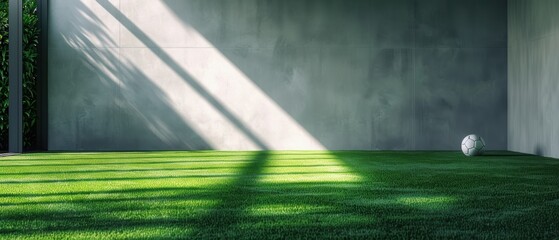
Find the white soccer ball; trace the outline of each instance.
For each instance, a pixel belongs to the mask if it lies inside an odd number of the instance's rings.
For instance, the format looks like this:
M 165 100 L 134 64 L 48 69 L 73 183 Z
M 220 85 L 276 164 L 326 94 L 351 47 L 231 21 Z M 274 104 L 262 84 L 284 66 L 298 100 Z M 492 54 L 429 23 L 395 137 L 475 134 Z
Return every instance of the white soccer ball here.
M 485 146 L 485 143 L 482 137 L 472 134 L 465 137 L 462 142 L 461 148 L 463 153 L 467 156 L 476 156 L 481 154 L 482 153 Z

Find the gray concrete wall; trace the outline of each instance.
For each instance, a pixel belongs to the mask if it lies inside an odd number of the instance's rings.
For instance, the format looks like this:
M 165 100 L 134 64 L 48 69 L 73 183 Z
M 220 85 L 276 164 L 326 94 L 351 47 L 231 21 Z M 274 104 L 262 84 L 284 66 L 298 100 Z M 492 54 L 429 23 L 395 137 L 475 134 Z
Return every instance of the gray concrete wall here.
M 242 149 L 443 149 L 458 150 L 462 137 L 471 133 L 482 134 L 490 149 L 505 149 L 507 145 L 506 0 L 369 0 L 187 0 L 140 1 L 134 0 L 50 0 L 49 28 L 49 149 L 54 150 Z
M 508 21 L 509 37 L 508 66 L 509 82 L 508 92 L 509 110 L 509 150 L 530 153 L 559 158 L 559 10 L 559 1 L 553 0 L 510 0 L 509 5 Z

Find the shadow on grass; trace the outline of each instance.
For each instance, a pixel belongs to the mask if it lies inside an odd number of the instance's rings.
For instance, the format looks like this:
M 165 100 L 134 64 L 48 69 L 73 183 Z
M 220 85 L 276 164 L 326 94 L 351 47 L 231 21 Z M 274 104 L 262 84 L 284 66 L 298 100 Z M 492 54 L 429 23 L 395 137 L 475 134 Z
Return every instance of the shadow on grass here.
M 124 161 L 121 159 L 115 161 L 117 162 L 109 162 L 87 163 L 63 163 L 33 164 L 27 163 L 23 165 L 16 164 L 10 164 L 1 166 L 4 168 L 30 167 L 45 167 L 68 166 L 93 166 L 116 165 L 126 165 L 130 164 L 141 165 L 167 164 L 173 164 L 180 163 L 184 164 L 193 163 L 209 163 L 207 164 L 216 163 L 246 163 L 250 161 L 250 158 L 246 158 L 217 160 L 195 160 L 185 160 L 189 157 L 185 157 L 183 160 L 177 161 L 136 161 L 132 162 Z M 276 159 L 275 161 L 314 160 L 329 160 L 322 158 L 296 158 L 292 159 Z M 89 160 L 96 160 L 94 159 L 86 159 Z M 64 161 L 63 159 L 58 161 Z M 73 161 L 72 159 L 67 161 Z M 7 162 L 9 163 L 14 163 L 13 162 Z M 133 159 L 136 160 L 136 158 Z
M 240 223 L 244 211 L 250 204 L 252 200 L 258 193 L 251 189 L 256 186 L 269 155 L 269 152 L 260 152 L 240 173 L 240 177 L 235 180 L 226 186 L 218 199 L 218 204 L 212 207 L 210 211 L 203 215 L 198 217 L 194 221 L 195 231 L 193 237 L 209 236 L 229 231 L 230 226 Z
M 487 151 L 482 154 L 477 157 L 507 157 L 524 156 L 533 156 L 535 155 L 520 153 L 516 152 L 504 151 Z
M 120 157 L 117 155 L 112 157 L 94 158 L 95 157 L 87 158 L 73 158 L 69 159 L 68 157 L 55 159 L 51 158 L 47 159 L 39 159 L 41 158 L 33 159 L 10 159 L 5 161 L 6 163 L 19 162 L 38 162 L 61 161 L 102 161 L 119 159 Z M 151 157 L 136 157 L 132 158 L 126 157 L 121 158 L 140 160 L 144 160 L 148 161 L 160 159 L 160 160 L 167 159 L 173 160 L 176 159 L 188 159 L 193 158 L 188 156 L 171 156 L 167 157 L 157 156 Z M 211 159 L 228 158 L 235 157 L 235 154 L 230 156 L 207 157 Z M 236 156 L 236 158 L 241 159 L 250 159 L 251 155 L 247 155 L 246 157 L 240 156 Z M 197 157 L 197 159 L 203 159 L 206 157 Z
M 101 173 L 118 173 L 141 172 L 149 172 L 172 171 L 189 171 L 212 170 L 242 169 L 242 166 L 231 166 L 227 167 L 219 166 L 214 167 L 200 167 L 178 168 L 153 168 L 141 169 L 137 168 L 129 169 L 121 169 L 99 170 L 79 170 L 57 171 L 24 172 L 0 173 L 0 176 L 7 176 L 30 175 L 36 176 L 39 175 L 46 175 L 69 174 L 78 174 Z M 324 167 L 341 166 L 338 164 L 305 164 L 307 165 L 295 166 L 289 166 L 289 168 L 305 168 Z M 285 167 L 284 165 L 268 165 L 267 168 L 278 168 Z
M 157 228 L 169 233 L 171 228 L 190 229 L 170 236 L 177 238 L 295 238 L 304 236 L 312 238 L 325 238 L 339 236 L 350 238 L 393 238 L 411 236 L 438 236 L 442 238 L 508 236 L 521 238 L 529 235 L 538 237 L 553 233 L 548 230 L 557 225 L 553 217 L 559 211 L 557 181 L 553 174 L 556 169 L 543 164 L 527 169 L 533 163 L 532 159 L 521 162 L 505 171 L 516 173 L 545 174 L 543 179 L 501 178 L 503 170 L 493 169 L 477 173 L 474 177 L 455 173 L 478 165 L 466 161 L 461 169 L 451 171 L 455 166 L 443 166 L 443 171 L 434 171 L 428 168 L 410 168 L 408 163 L 431 165 L 435 163 L 428 157 L 439 154 L 400 154 L 396 153 L 336 152 L 324 153 L 325 159 L 332 161 L 331 155 L 338 159 L 338 163 L 359 174 L 361 181 L 346 182 L 330 179 L 291 183 L 262 181 L 269 166 L 274 164 L 270 152 L 261 152 L 243 166 L 230 181 L 199 188 L 177 188 L 131 189 L 50 194 L 44 196 L 56 199 L 40 199 L 40 194 L 17 195 L 18 193 L 0 195 L 3 201 L 22 200 L 27 197 L 38 197 L 37 201 L 46 200 L 47 204 L 25 205 L 7 205 L 0 208 L 0 233 L 8 237 L 59 234 L 60 238 L 91 232 L 102 235 L 117 232 L 128 232 L 143 228 Z M 391 164 L 391 168 L 377 168 L 378 163 Z M 287 174 L 301 174 L 294 171 Z M 169 236 L 160 233 L 159 237 Z M 451 158 L 457 154 L 448 154 Z
M 88 194 L 88 198 L 76 200 L 68 201 L 37 201 L 27 202 L 5 203 L 0 203 L 0 206 L 4 207 L 13 206 L 32 206 L 36 207 L 41 205 L 48 206 L 56 204 L 98 204 L 109 205 L 118 203 L 133 202 L 140 202 L 144 201 L 149 202 L 163 202 L 174 201 L 197 200 L 205 200 L 211 197 L 216 197 L 216 194 L 208 193 L 197 193 L 188 192 L 190 193 L 176 194 L 169 196 L 139 197 L 109 198 L 104 198 L 96 199 L 90 197 L 96 195 L 92 193 Z M 64 194 L 62 196 L 74 196 L 76 195 Z M 106 194 L 109 195 L 114 195 L 118 193 L 116 193 Z M 182 191 L 187 192 L 187 189 L 183 189 Z M 135 194 L 133 193 L 121 193 L 124 194 Z M 137 194 L 142 192 L 136 192 Z
M 123 157 L 131 159 L 173 159 L 177 158 L 192 159 L 203 159 L 208 158 L 212 159 L 227 158 L 243 158 L 250 159 L 260 151 L 248 151 L 231 153 L 230 151 L 190 151 L 186 152 L 166 151 L 153 151 L 137 152 L 115 151 L 105 152 L 101 151 L 88 153 L 76 152 L 55 152 L 49 152 L 39 153 L 42 155 L 47 154 L 52 157 L 46 158 L 39 156 L 33 156 L 38 153 L 17 154 L 13 154 L 10 156 L 20 156 L 16 158 L 3 158 L 2 162 L 11 162 L 42 161 L 56 161 L 73 160 L 71 161 L 104 160 L 108 159 L 112 160 Z M 288 154 L 293 159 L 297 159 L 297 157 L 308 159 L 308 156 L 314 156 L 322 154 L 320 151 L 289 151 Z M 277 152 L 273 151 L 269 151 L 270 157 L 278 156 Z M 279 155 L 286 155 L 283 152 Z M 92 156 L 90 157 L 83 157 L 85 156 Z
M 24 236 L 33 236 L 33 234 L 65 233 L 94 231 L 99 234 L 112 231 L 126 231 L 146 227 L 171 228 L 176 227 L 193 228 L 192 233 L 174 237 L 203 238 L 249 238 L 254 235 L 266 238 L 280 237 L 313 236 L 317 237 L 338 236 L 380 236 L 388 231 L 388 226 L 379 227 L 379 218 L 396 212 L 405 218 L 422 213 L 393 202 L 368 203 L 366 199 L 353 199 L 360 194 L 364 194 L 363 190 L 348 191 L 337 188 L 309 186 L 299 186 L 287 184 L 262 185 L 258 187 L 248 180 L 236 187 L 228 185 L 207 194 L 186 192 L 174 196 L 152 197 L 139 197 L 114 201 L 107 199 L 103 200 L 61 201 L 59 206 L 49 205 L 48 209 L 28 212 L 24 215 L 19 211 L 2 214 L 2 223 L 28 222 L 25 228 L 1 228 L 0 233 Z M 211 201 L 211 205 L 197 208 L 195 204 L 184 206 L 184 202 L 191 200 Z M 282 207 L 278 212 L 263 203 Z M 380 193 L 378 198 L 391 196 Z M 393 223 L 402 224 L 401 220 L 394 220 Z M 312 194 L 309 194 L 309 187 L 314 189 Z M 140 218 L 132 217 L 137 215 L 144 216 Z M 310 207 L 306 210 L 298 207 Z M 269 191 L 259 192 L 265 188 Z
M 30 172 L 24 172 L 4 173 L 0 173 L 0 176 L 7 176 L 30 175 L 36 176 L 41 175 L 47 175 L 70 174 L 82 174 L 105 173 L 122 173 L 145 172 L 157 172 L 170 171 L 168 172 L 177 171 L 189 171 L 212 170 L 218 170 L 237 169 L 242 167 L 233 166 L 227 167 L 219 166 L 217 167 L 203 167 L 181 168 L 159 168 L 137 169 L 122 169 L 100 170 L 72 170 L 66 171 Z
M 159 180 L 170 179 L 199 179 L 222 178 L 253 178 L 263 176 L 286 175 L 284 176 L 297 175 L 338 174 L 355 173 L 350 171 L 338 172 L 327 172 L 317 171 L 315 172 L 297 172 L 275 173 L 263 173 L 256 175 L 252 175 L 248 176 L 236 174 L 205 174 L 185 175 L 165 176 L 143 177 L 131 177 L 109 178 L 86 178 L 66 179 L 62 180 L 58 179 L 32 180 L 16 180 L 0 181 L 0 185 L 17 184 L 30 184 L 53 183 L 61 183 L 84 182 L 102 182 L 125 181 Z
M 141 189 L 53 194 L 4 195 L 3 197 L 69 197 L 74 200 L 59 200 L 35 202 L 5 203 L 0 205 L 4 207 L 48 206 L 59 205 L 61 210 L 48 210 L 23 215 L 19 213 L 3 214 L 4 221 L 34 220 L 41 221 L 46 225 L 33 230 L 24 230 L 4 229 L 3 232 L 23 235 L 43 232 L 92 230 L 101 232 L 115 230 L 124 231 L 141 227 L 168 227 L 181 226 L 193 228 L 193 232 L 187 236 L 204 238 L 209 237 L 246 237 L 247 232 L 241 230 L 243 225 L 249 228 L 257 226 L 257 231 L 283 236 L 307 234 L 314 231 L 321 231 L 325 233 L 338 234 L 374 229 L 374 216 L 379 216 L 378 209 L 395 209 L 400 212 L 407 212 L 410 210 L 397 204 L 381 204 L 373 208 L 363 205 L 362 201 L 369 201 L 361 196 L 371 196 L 370 187 L 376 183 L 368 180 L 360 184 L 325 181 L 318 184 L 308 183 L 295 184 L 291 183 L 258 183 L 263 176 L 278 174 L 262 174 L 263 170 L 269 166 L 270 152 L 260 152 L 246 165 L 242 167 L 240 172 L 232 176 L 233 180 L 227 184 L 211 188 L 171 188 Z M 153 205 L 156 210 L 156 215 L 160 216 L 159 211 L 172 211 L 181 212 L 180 206 L 154 206 L 163 204 L 178 203 L 191 200 L 208 201 L 213 202 L 198 214 L 187 214 L 187 216 L 173 216 L 137 220 L 114 219 L 96 220 L 99 214 L 108 214 L 122 212 L 126 213 L 136 211 L 148 213 Z M 107 181 L 159 179 L 179 179 L 183 177 L 165 176 L 164 177 L 118 178 L 107 178 L 102 180 Z M 359 164 L 351 164 L 352 157 L 362 159 L 363 155 L 346 155 L 341 156 L 345 164 L 358 168 Z M 323 174 L 327 172 L 312 171 L 310 172 L 286 172 L 279 175 Z M 48 183 L 84 181 L 84 179 L 66 179 L 61 181 L 49 180 Z M 270 212 L 270 204 L 281 208 L 280 213 Z M 65 212 L 63 206 L 81 206 Z M 307 212 L 297 213 L 301 207 L 311 209 Z M 94 195 L 110 195 L 97 199 Z M 85 199 L 75 199 L 78 195 L 84 195 Z M 194 179 L 200 176 L 185 176 Z M 376 192 L 382 197 L 387 194 Z M 333 158 L 324 156 L 329 161 Z M 121 193 L 127 197 L 119 197 Z M 334 220 L 333 216 L 341 217 Z M 188 209 L 194 206 L 184 206 Z M 46 181 L 32 181 L 37 183 Z
M 111 155 L 106 157 L 92 155 L 92 157 L 73 157 L 76 156 L 81 156 L 81 154 L 71 155 L 60 155 L 55 157 L 45 158 L 39 158 L 32 157 L 28 155 L 18 155 L 21 156 L 29 157 L 28 159 L 14 158 L 7 158 L 2 160 L 9 163 L 12 162 L 33 162 L 56 161 L 62 161 L 69 160 L 73 161 L 108 160 L 113 160 L 121 158 L 134 159 L 147 159 L 145 160 L 155 159 L 203 159 L 207 158 L 212 159 L 217 159 L 222 158 L 229 159 L 233 157 L 243 159 L 251 159 L 256 153 L 252 152 L 249 154 L 243 155 L 239 154 L 215 155 L 208 156 L 200 155 L 190 156 L 192 155 L 184 155 L 170 156 L 163 153 L 152 156 L 149 156 L 151 153 L 147 153 L 148 156 L 143 156 L 140 154 L 133 154 L 137 156 L 131 156 L 126 153 L 108 153 L 102 155 Z
M 203 188 L 197 187 L 169 187 L 165 188 L 148 188 L 126 189 L 119 190 L 97 191 L 80 191 L 68 192 L 46 193 L 27 194 L 23 193 L 5 194 L 0 194 L 0 198 L 22 198 L 45 197 L 60 197 L 67 196 L 90 195 L 88 196 L 95 195 L 128 194 L 136 195 L 139 194 L 157 192 L 174 192 L 178 191 L 199 190 L 203 190 Z
M 244 163 L 250 160 L 241 160 L 219 161 L 196 161 L 198 160 L 191 161 L 187 161 L 181 160 L 183 161 L 154 161 L 146 162 L 148 161 L 140 162 L 127 162 L 123 161 L 119 162 L 97 163 L 77 163 L 55 164 L 41 164 L 11 165 L 4 165 L 1 167 L 6 168 L 31 167 L 52 167 L 75 166 L 101 166 L 122 165 L 127 165 L 131 164 L 138 165 L 146 165 L 169 164 L 175 164 L 180 163 L 184 164 L 193 163 L 210 163 L 208 164 L 215 163 Z
M 0 204 L 1 207 L 44 204 L 48 205 L 55 204 L 78 204 L 90 207 L 94 205 L 102 209 L 82 211 L 50 211 L 50 213 L 34 213 L 22 215 L 19 212 L 13 215 L 3 214 L 2 221 L 13 221 L 31 219 L 38 221 L 44 221 L 55 225 L 59 220 L 61 227 L 48 227 L 30 230 L 1 229 L 0 233 L 25 234 L 37 232 L 83 230 L 92 230 L 99 231 L 115 229 L 124 230 L 128 228 L 135 228 L 149 226 L 163 227 L 168 226 L 179 226 L 186 224 L 193 226 L 203 235 L 218 233 L 231 224 L 237 223 L 252 195 L 250 188 L 255 185 L 266 160 L 267 152 L 261 152 L 239 173 L 237 178 L 229 184 L 216 188 L 209 192 L 193 193 L 191 188 L 175 188 L 139 189 L 119 191 L 87 192 L 69 193 L 45 195 L 41 194 L 17 194 L 5 195 L 1 197 L 64 196 L 79 194 L 136 194 L 171 191 L 172 196 L 140 197 L 109 199 L 88 199 L 68 201 L 47 201 L 31 203 L 16 203 Z M 169 201 L 204 200 L 209 200 L 218 202 L 208 212 L 198 217 L 191 216 L 183 218 L 164 218 L 153 220 L 129 221 L 120 220 L 92 221 L 93 216 L 101 210 L 113 212 L 117 211 L 144 210 L 146 203 L 168 203 Z M 126 203 L 127 207 L 119 206 L 119 202 Z M 68 225 L 68 219 L 76 221 Z M 176 190 L 185 192 L 177 194 Z M 140 207 L 134 208 L 135 203 Z M 223 209 L 230 209 L 224 213 Z

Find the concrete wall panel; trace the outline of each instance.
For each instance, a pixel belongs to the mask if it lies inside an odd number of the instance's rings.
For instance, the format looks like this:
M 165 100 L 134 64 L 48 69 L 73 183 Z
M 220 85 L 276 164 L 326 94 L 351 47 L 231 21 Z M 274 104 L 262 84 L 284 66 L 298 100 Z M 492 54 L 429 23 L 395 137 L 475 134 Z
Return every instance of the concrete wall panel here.
M 49 79 L 62 79 L 66 81 L 50 81 L 49 86 L 49 148 L 54 149 L 80 149 L 94 146 L 99 150 L 112 149 L 117 143 L 115 139 L 115 130 L 119 130 L 117 114 L 119 110 L 115 100 L 118 92 L 117 84 L 113 81 L 119 77 L 111 75 L 117 73 L 116 69 L 99 68 L 88 63 L 75 60 L 85 58 L 97 58 L 104 55 L 118 55 L 118 49 L 110 48 L 103 49 L 82 49 L 78 51 L 65 50 L 53 51 L 49 54 L 49 65 L 57 67 L 49 68 Z
M 488 148 L 500 148 L 507 145 L 506 124 L 498 124 L 507 122 L 507 98 L 506 91 L 501 90 L 506 87 L 507 81 L 502 75 L 507 69 L 506 57 L 506 49 L 502 48 L 481 49 L 477 48 L 429 48 L 418 50 L 416 60 L 416 96 L 415 100 L 416 112 L 416 146 L 421 149 L 431 149 L 459 147 L 463 137 L 469 134 L 475 133 L 484 137 Z
M 507 35 L 506 0 L 470 0 L 466 1 L 446 0 L 418 0 L 416 10 L 416 22 L 417 28 L 416 43 L 418 47 L 438 48 L 442 47 L 461 48 L 501 48 L 506 47 L 507 39 Z
M 559 157 L 559 94 L 559 45 L 559 2 L 550 0 L 533 1 L 525 0 L 515 0 L 509 2 L 509 34 L 508 67 L 509 81 L 508 93 L 509 111 L 508 117 L 509 125 L 509 149 L 516 151 L 554 157 Z
M 55 150 L 215 149 L 457 149 L 463 135 L 473 132 L 482 133 L 491 149 L 506 149 L 506 71 L 503 66 L 506 56 L 506 5 L 504 0 L 485 1 L 477 0 L 470 5 L 457 1 L 381 0 L 268 0 L 167 0 L 159 1 L 115 0 L 87 0 L 79 1 L 51 0 L 50 30 L 51 50 L 49 99 L 51 136 L 49 148 Z M 88 112 L 88 121 L 76 119 L 84 110 Z
M 55 1 L 49 2 L 49 11 L 54 13 L 58 16 L 49 16 L 49 48 L 65 48 L 69 47 L 80 48 L 113 48 L 119 46 L 120 36 L 119 32 L 120 28 L 120 23 L 118 19 L 114 18 L 110 10 L 106 9 L 96 0 L 81 0 L 77 1 Z M 117 6 L 120 4 L 120 0 L 106 0 L 111 4 Z

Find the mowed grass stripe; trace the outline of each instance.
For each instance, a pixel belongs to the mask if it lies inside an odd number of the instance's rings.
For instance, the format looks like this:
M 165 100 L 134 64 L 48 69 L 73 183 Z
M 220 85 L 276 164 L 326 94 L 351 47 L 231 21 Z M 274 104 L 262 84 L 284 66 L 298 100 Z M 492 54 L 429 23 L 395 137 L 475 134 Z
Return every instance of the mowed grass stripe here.
M 75 153 L 41 153 L 0 158 L 0 238 L 15 239 L 41 239 L 64 238 L 74 239 L 147 238 L 335 238 L 513 238 L 522 239 L 559 237 L 559 179 L 556 174 L 559 170 L 558 160 L 508 152 L 491 152 L 482 157 L 468 158 L 457 152 L 420 152 L 312 151 L 224 152 L 200 151 L 194 152 Z

